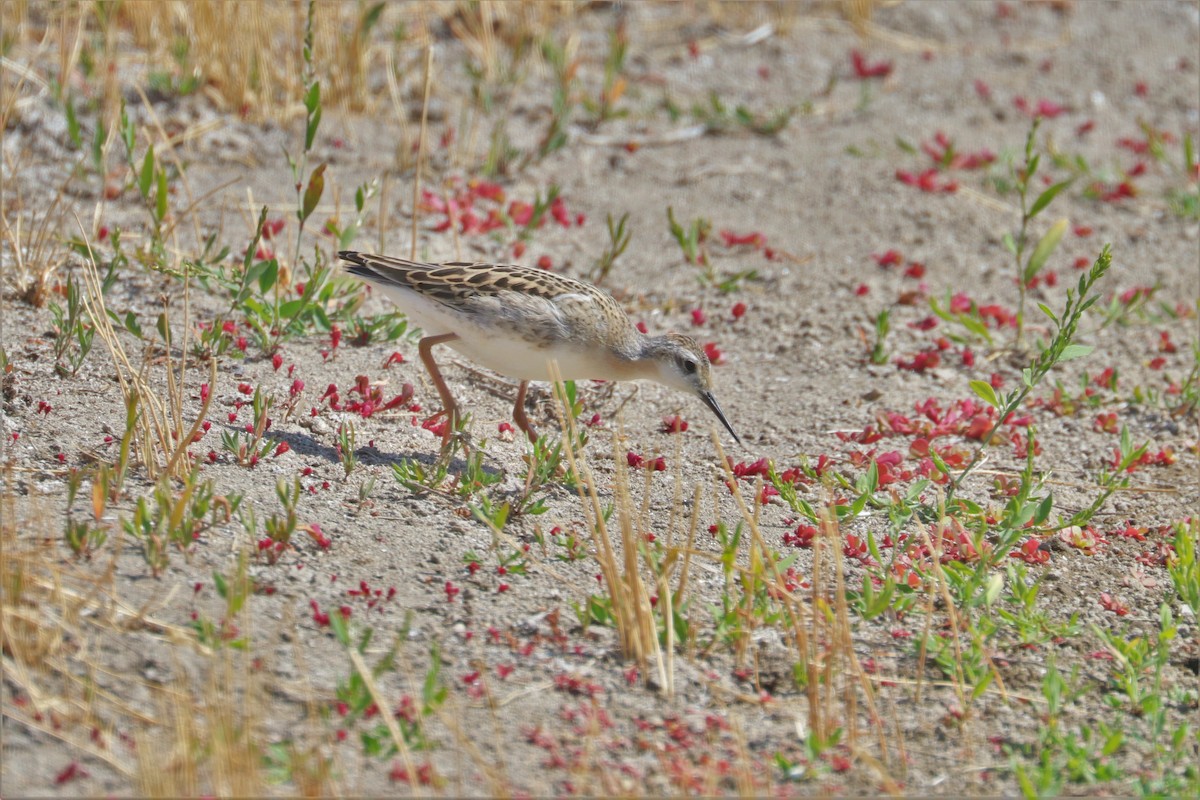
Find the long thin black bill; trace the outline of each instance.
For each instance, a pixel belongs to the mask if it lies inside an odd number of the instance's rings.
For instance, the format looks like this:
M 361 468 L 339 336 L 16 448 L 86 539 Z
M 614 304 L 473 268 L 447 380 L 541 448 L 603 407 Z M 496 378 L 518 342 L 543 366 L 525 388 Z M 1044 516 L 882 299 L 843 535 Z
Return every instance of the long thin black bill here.
M 705 403 L 713 412 L 731 435 L 737 444 L 742 444 L 739 438 L 722 411 L 717 401 L 711 392 L 703 392 L 700 396 Z

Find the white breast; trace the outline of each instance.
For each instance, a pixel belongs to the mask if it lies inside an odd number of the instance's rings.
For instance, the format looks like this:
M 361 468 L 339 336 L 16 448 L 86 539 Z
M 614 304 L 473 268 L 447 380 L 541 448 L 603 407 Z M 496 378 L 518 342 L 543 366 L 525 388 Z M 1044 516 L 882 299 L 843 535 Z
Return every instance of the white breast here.
M 603 379 L 612 380 L 630 377 L 618 373 L 620 362 L 606 353 L 574 347 L 560 341 L 545 347 L 517 335 L 511 330 L 494 326 L 470 313 L 459 312 L 415 292 L 395 286 L 376 286 L 427 336 L 455 333 L 459 338 L 445 344 L 475 362 L 499 373 L 520 380 L 549 380 L 548 362 L 556 359 L 563 380 Z

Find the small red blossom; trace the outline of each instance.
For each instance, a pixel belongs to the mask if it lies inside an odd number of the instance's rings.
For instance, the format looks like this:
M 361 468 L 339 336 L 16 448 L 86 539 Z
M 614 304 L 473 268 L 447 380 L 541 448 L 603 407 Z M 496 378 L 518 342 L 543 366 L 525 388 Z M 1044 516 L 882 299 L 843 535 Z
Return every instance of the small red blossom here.
M 1128 606 L 1110 594 L 1106 592 L 1100 594 L 1099 601 L 1100 605 L 1105 609 L 1119 616 L 1125 616 L 1129 614 L 1130 610 Z
M 731 314 L 735 320 L 739 319 L 746 313 L 747 307 L 745 303 L 740 301 L 735 303 L 731 310 Z
M 957 191 L 958 187 L 957 181 L 951 180 L 939 181 L 939 170 L 932 167 L 919 173 L 914 173 L 904 170 L 897 170 L 895 174 L 897 179 L 906 184 L 918 188 L 922 191 L 929 193 L 934 193 L 938 192 L 953 193 Z
M 274 239 L 285 227 L 286 221 L 283 217 L 265 221 L 262 228 L 262 238 L 269 241 Z
M 898 265 L 902 262 L 903 258 L 901 254 L 896 249 L 890 249 L 882 254 L 873 254 L 872 257 L 881 268 Z
M 668 417 L 664 417 L 662 421 L 660 432 L 665 433 L 673 433 L 671 434 L 686 432 L 688 429 L 688 423 L 678 415 Z
M 76 761 L 72 760 L 67 766 L 56 775 L 55 780 L 56 785 L 63 785 L 77 779 L 81 779 L 90 777 L 90 773 Z
M 763 248 L 766 244 L 766 237 L 760 232 L 752 232 L 744 234 L 738 234 L 730 230 L 721 230 L 720 236 L 725 246 L 730 247 L 747 245 L 759 249 Z
M 921 373 L 939 366 L 941 362 L 941 356 L 937 349 L 917 352 L 911 359 L 897 358 L 895 362 L 898 367 L 905 370 Z
M 719 365 L 724 363 L 724 357 L 722 352 L 712 341 L 704 344 L 703 348 L 706 355 L 712 365 Z
M 862 80 L 887 77 L 893 70 L 893 63 L 889 61 L 881 61 L 873 63 L 869 63 L 861 52 L 856 49 L 850 52 L 855 77 Z

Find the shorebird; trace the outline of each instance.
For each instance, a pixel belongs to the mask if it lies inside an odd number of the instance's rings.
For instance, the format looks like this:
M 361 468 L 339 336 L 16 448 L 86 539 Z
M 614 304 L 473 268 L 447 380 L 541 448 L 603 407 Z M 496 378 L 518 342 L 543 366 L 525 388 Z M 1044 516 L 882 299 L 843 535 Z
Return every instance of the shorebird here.
M 380 255 L 340 251 L 348 272 L 381 290 L 424 333 L 417 350 L 438 391 L 449 422 L 448 431 L 453 431 L 459 418 L 458 407 L 432 355 L 432 347 L 444 343 L 487 368 L 520 381 L 513 412 L 514 422 L 534 442 L 538 436 L 524 409 L 526 393 L 530 380 L 550 380 L 549 363 L 556 360 L 562 379 L 652 380 L 699 397 L 740 445 L 740 440 L 713 396 L 709 358 L 694 339 L 674 332 L 658 336 L 641 334 L 612 296 L 587 283 L 538 269 L 513 265 L 460 262 L 433 264 Z

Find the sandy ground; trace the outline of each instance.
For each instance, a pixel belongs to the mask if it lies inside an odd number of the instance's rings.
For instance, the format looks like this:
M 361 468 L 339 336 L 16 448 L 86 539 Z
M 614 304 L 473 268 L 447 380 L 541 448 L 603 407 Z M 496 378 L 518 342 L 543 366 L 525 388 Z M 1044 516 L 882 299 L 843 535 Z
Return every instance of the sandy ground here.
M 490 793 L 500 784 L 527 793 L 698 791 L 723 758 L 734 766 L 709 790 L 736 792 L 738 768 L 755 776 L 754 792 L 878 792 L 892 779 L 908 793 L 1015 793 L 1007 746 L 1034 743 L 1042 719 L 1041 683 L 1048 660 L 1078 666 L 1085 685 L 1104 687 L 1109 666 L 1093 627 L 1143 636 L 1156 628 L 1169 581 L 1162 566 L 1134 560 L 1168 538 L 1160 527 L 1197 511 L 1197 421 L 1138 398 L 1179 387 L 1192 365 L 1200 266 L 1197 220 L 1171 212 L 1166 194 L 1189 185 L 1182 175 L 1124 142 L 1146 141 L 1141 124 L 1174 137 L 1167 156 L 1178 165 L 1183 135 L 1200 135 L 1200 18 L 1195 4 L 907 3 L 877 13 L 880 35 L 864 43 L 843 21 L 800 12 L 759 38 L 752 18 L 731 26 L 679 25 L 666 7 L 630 5 L 627 116 L 573 132 L 568 146 L 499 182 L 511 201 L 559 187 L 569 227 L 550 218 L 514 260 L 513 235 L 437 232 L 443 214 L 417 212 L 421 258 L 550 261 L 555 272 L 585 276 L 607 244 L 606 216 L 628 213 L 632 242 L 604 284 L 652 333 L 678 329 L 720 349 L 715 392 L 746 446 L 722 441 L 735 463 L 770 458 L 781 469 L 826 456 L 853 481 L 865 468 L 852 454 L 899 452 L 902 470 L 918 468 L 907 436 L 860 444 L 844 436 L 933 399 L 943 408 L 971 397 L 970 379 L 1017 387 L 1025 360 L 1004 351 L 1012 330 L 999 331 L 995 348 L 931 314 L 927 299 L 965 293 L 980 305 L 1016 306 L 1013 266 L 1001 238 L 1019 223 L 1014 194 L 1000 195 L 989 176 L 1007 176 L 1004 159 L 1018 159 L 1035 109 L 1044 101 L 1039 147 L 1086 161 L 1110 190 L 1130 171 L 1136 196 L 1106 201 L 1087 196 L 1082 176 L 1032 226 L 1038 237 L 1063 216 L 1071 226 L 1048 265 L 1058 282 L 1030 290 L 1031 337 L 1045 333 L 1035 303 L 1056 307 L 1107 242 L 1115 264 L 1099 288 L 1107 302 L 1138 286 L 1155 288 L 1148 311 L 1111 322 L 1089 314 L 1080 335 L 1096 352 L 1055 372 L 1033 395 L 1050 399 L 1056 380 L 1070 393 L 1111 366 L 1120 382 L 1073 416 L 1030 407 L 1058 514 L 1086 508 L 1118 438 L 1094 422 L 1111 411 L 1135 440 L 1176 459 L 1140 469 L 1092 523 L 1109 541 L 1090 553 L 1065 543 L 1050 547 L 1038 606 L 1060 622 L 1078 614 L 1079 634 L 1039 648 L 999 646 L 991 653 L 1005 682 L 964 709 L 933 665 L 917 691 L 919 615 L 855 622 L 854 651 L 899 681 L 879 693 L 886 754 L 863 708 L 856 711 L 860 750 L 887 766 L 826 764 L 789 782 L 774 757 L 802 760 L 807 698 L 792 682 L 789 643 L 771 628 L 760 629 L 745 659 L 709 641 L 725 581 L 718 563 L 697 562 L 689 610 L 700 645 L 677 659 L 673 699 L 629 673 L 611 628 L 581 629 L 571 608 L 599 590 L 594 560 L 562 561 L 536 543 L 553 528 L 584 533 L 584 506 L 571 490 L 547 490 L 547 513 L 510 521 L 500 545 L 459 498 L 409 492 L 392 478 L 392 462 L 436 457 L 438 439 L 419 424 L 438 403 L 411 339 L 360 346 L 315 333 L 284 342 L 279 368 L 252 346 L 246 359 L 222 357 L 207 434 L 192 449 L 219 493 L 239 492 L 263 517 L 278 509 L 275 480 L 302 477 L 298 516 L 333 540 L 325 550 L 303 535 L 274 563 L 256 559 L 249 570 L 259 587 L 240 621 L 259 663 L 232 683 L 259 712 L 261 742 L 320 742 L 332 759 L 335 786 L 349 795 L 394 791 L 397 759 L 367 755 L 359 736 L 379 720 L 339 721 L 336 692 L 352 665 L 319 613 L 349 606 L 353 632 L 375 629 L 365 659 L 374 664 L 403 629 L 401 668 L 378 677 L 385 696 L 417 695 L 436 642 L 450 713 L 430 718 L 432 746 L 413 758 L 433 765 L 443 793 Z M 0 414 L 6 477 L 24 540 L 56 539 L 47 557 L 71 561 L 61 539 L 68 468 L 113 457 L 125 416 L 110 357 L 99 342 L 74 378 L 54 374 L 52 316 L 7 294 L 0 340 L 14 369 Z M 115 535 L 81 571 L 109 569 L 123 602 L 156 621 L 80 641 L 99 685 L 142 713 L 162 716 L 150 690 L 181 680 L 201 695 L 214 659 L 175 640 L 199 616 L 220 618 L 212 572 L 230 573 L 247 538 L 237 521 L 210 529 L 155 580 L 131 540 Z M 702 486 L 698 548 L 720 553 L 709 525 L 739 522 L 708 433 L 715 423 L 698 402 L 656 385 L 586 386 L 584 418 L 600 415 L 587 449 L 603 502 L 612 503 L 613 452 L 665 457 L 668 469 L 631 480 L 641 532 L 683 537 L 694 485 Z M 178 147 L 195 197 L 221 186 L 195 213 L 195 229 L 240 253 L 252 236 L 248 196 L 288 223 L 278 249 L 290 255 L 294 232 L 292 178 L 279 148 L 297 148 L 301 128 L 249 125 L 194 96 L 157 102 L 153 113 L 172 130 L 220 122 Z M 70 747 L 46 726 L 19 722 L 34 713 L 23 682 L 4 681 L 4 796 L 131 793 L 134 783 L 108 760 Z M 327 110 L 311 163 L 328 162 L 326 201 L 314 219 L 349 218 L 353 188 L 395 167 L 396 125 L 385 107 L 363 116 Z M 25 106 L 4 137 L 6 195 L 24 202 L 4 212 L 30 220 L 73 165 L 61 110 L 45 98 Z M 468 88 L 459 43 L 439 41 L 430 141 L 456 141 L 432 150 L 425 189 L 443 196 L 452 182 L 482 177 L 462 154 L 486 149 L 490 118 L 462 126 Z M 503 476 L 496 497 L 520 492 L 527 446 L 497 432 L 511 410 L 512 388 L 443 353 L 446 377 L 471 415 L 486 469 Z M 291 449 L 247 469 L 220 450 L 220 435 L 250 421 L 239 383 L 284 397 L 297 378 L 305 383 L 296 415 L 274 419 L 270 434 Z M 382 219 L 376 200 L 353 247 L 408 255 L 412 173 L 392 175 Z M 776 136 L 758 136 L 734 124 L 726 133 L 673 138 L 710 97 L 763 114 L 794 106 L 796 115 Z M 164 292 L 179 300 L 179 281 L 129 265 L 107 297 L 109 307 L 152 326 Z M 332 411 L 320 397 L 330 383 L 345 391 L 364 374 L 390 398 L 408 381 L 423 412 L 398 409 L 364 418 Z M 711 220 L 707 252 L 719 275 L 755 271 L 728 294 L 700 281 L 667 230 L 668 206 L 680 221 Z M 505 113 L 514 147 L 535 146 L 549 116 L 550 77 L 535 73 Z M 1170 719 L 1196 718 L 1197 625 L 1185 615 L 1163 679 L 1183 694 Z M 599 86 L 612 9 L 576 16 L 584 87 Z M 932 179 L 957 191 L 925 191 L 899 178 L 929 170 L 939 134 L 960 154 L 994 153 L 994 165 L 944 170 Z M 796 573 L 810 575 L 813 550 L 788 546 L 796 515 L 776 498 L 761 509 L 760 524 L 770 546 L 797 554 Z M 132 188 L 104 205 L 101 225 L 124 229 L 130 250 L 146 237 L 146 213 Z M 967 484 L 967 497 L 1003 506 L 992 491 L 997 473 L 1021 468 L 1005 444 Z M 354 419 L 361 463 L 347 478 L 336 453 L 338 422 Z M 102 184 L 93 174 L 62 199 L 89 221 Z M 112 761 L 137 763 L 126 729 L 99 720 Z M 1094 692 L 1065 713 L 1068 728 L 1111 714 Z M 869 363 L 876 314 L 891 310 L 886 363 Z M 843 535 L 883 534 L 888 520 L 871 512 L 843 524 Z M 1126 776 L 1101 788 L 1128 792 L 1142 756 L 1129 748 L 1116 757 Z M 227 306 L 193 287 L 192 319 L 213 320 Z M 136 469 L 112 521 L 153 488 Z M 850 51 L 893 68 L 887 76 L 858 79 Z M 921 372 L 902 366 L 942 338 L 939 363 Z M 530 411 L 545 431 L 559 425 L 544 390 Z M 498 557 L 526 546 L 527 571 L 499 570 Z M 680 414 L 690 425 L 684 434 L 662 433 L 662 418 Z M 761 244 L 726 244 L 720 233 L 761 234 Z M 1148 542 L 1114 535 L 1127 523 L 1150 530 Z M 1043 173 L 1057 182 L 1070 174 L 1047 156 Z M 863 565 L 848 560 L 847 584 L 861 585 Z M 483 679 L 498 705 L 493 711 L 474 689 Z M 198 253 L 190 219 L 179 247 Z M 1103 607 L 1101 593 L 1118 597 L 1127 615 Z M 193 376 L 187 407 L 199 410 L 198 378 Z M 327 257 L 337 248 L 328 238 L 310 237 Z M 74 761 L 88 774 L 58 781 Z M 384 593 L 370 607 L 360 589 Z M 685 112 L 672 121 L 665 97 Z M 819 485 L 801 495 L 821 504 Z

